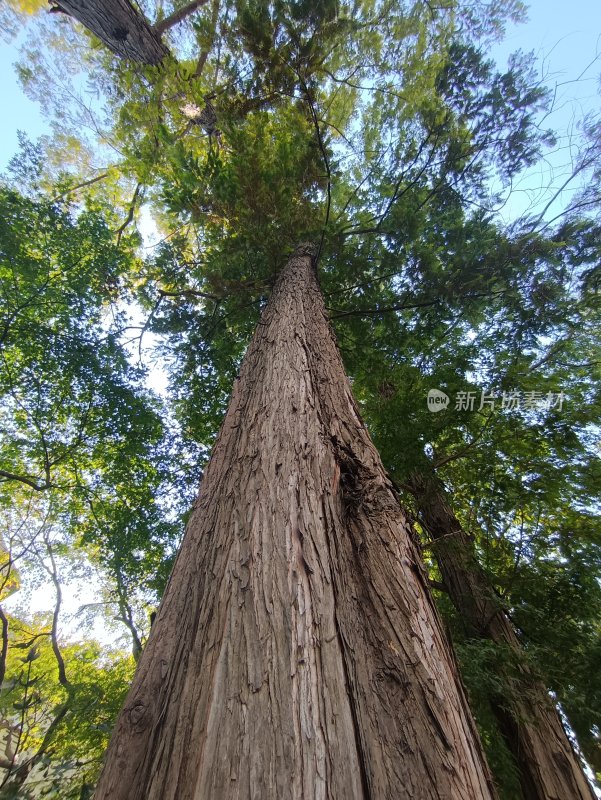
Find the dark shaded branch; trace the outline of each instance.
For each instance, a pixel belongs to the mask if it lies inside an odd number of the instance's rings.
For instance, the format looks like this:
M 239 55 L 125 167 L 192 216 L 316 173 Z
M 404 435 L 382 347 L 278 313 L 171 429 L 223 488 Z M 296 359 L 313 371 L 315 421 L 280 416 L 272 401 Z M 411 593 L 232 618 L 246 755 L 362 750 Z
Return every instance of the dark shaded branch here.
M 58 671 L 58 678 L 61 685 L 66 689 L 69 696 L 72 694 L 72 687 L 67 678 L 65 664 L 58 642 L 58 625 L 62 600 L 62 590 L 58 579 L 54 557 L 50 545 L 46 542 L 47 551 L 51 561 L 52 566 L 52 570 L 47 570 L 55 588 L 56 598 L 52 624 L 50 633 L 52 649 L 57 663 Z
M 10 778 L 15 765 L 15 761 L 19 752 L 23 734 L 27 704 L 29 694 L 32 660 L 28 660 L 27 667 L 27 676 L 24 685 L 24 693 L 20 716 L 19 723 L 9 728 L 5 748 L 8 763 L 6 768 L 7 772 L 0 787 L 4 786 Z M 30 770 L 23 772 L 21 778 L 18 773 L 23 770 L 24 764 L 17 772 L 14 779 L 19 787 L 26 778 Z M 17 733 L 15 745 L 13 749 L 12 735 L 15 731 Z M 16 793 L 9 797 L 16 796 Z
M 366 228 L 353 229 L 339 232 L 339 235 L 343 237 L 361 235 L 375 234 L 394 237 L 395 234 L 389 231 L 384 231 L 378 227 L 370 227 Z
M 58 727 L 70 709 L 74 698 L 74 688 L 67 678 L 64 660 L 58 642 L 58 624 L 62 599 L 62 592 L 59 581 L 53 552 L 47 536 L 44 541 L 51 566 L 47 565 L 42 556 L 38 553 L 41 564 L 50 577 L 55 588 L 56 596 L 52 625 L 50 633 L 52 650 L 58 666 L 58 680 L 65 690 L 67 694 L 65 701 L 58 706 L 55 716 L 46 730 L 41 743 L 37 751 L 14 771 L 11 778 L 11 769 L 14 765 L 14 756 L 11 766 L 3 784 L 7 784 L 9 790 L 18 796 L 18 791 L 34 768 L 39 762 L 52 742 Z M 15 758 L 18 751 L 25 721 L 24 712 L 27 705 L 27 688 L 30 684 L 31 665 L 34 659 L 30 652 L 26 690 L 26 695 L 23 707 L 18 741 L 15 750 Z
M 427 300 L 410 303 L 402 302 L 397 305 L 387 307 L 367 309 L 355 309 L 337 312 L 335 309 L 328 308 L 328 311 L 336 312 L 332 314 L 330 319 L 336 319 L 351 316 L 362 316 L 375 315 L 404 310 L 438 305 L 443 303 L 443 298 L 437 298 L 433 300 Z M 493 297 L 505 293 L 505 289 L 482 293 L 476 293 L 461 295 L 462 299 L 467 301 L 484 297 Z M 352 288 L 359 288 L 361 285 Z
M 217 25 L 219 8 L 219 0 L 213 0 L 211 16 L 211 31 L 210 40 L 206 47 L 202 50 L 198 60 L 195 72 L 195 77 L 200 77 L 201 76 L 209 54 L 214 42 Z
M 320 69 L 332 80 L 336 83 L 345 85 L 363 92 L 377 92 L 385 94 L 404 101 L 407 101 L 407 96 L 397 91 L 379 86 L 366 86 L 351 82 L 350 79 L 360 68 L 359 64 L 347 77 L 341 78 L 336 77 L 334 74 L 324 67 L 320 65 Z
M 134 624 L 132 610 L 128 603 L 120 597 L 118 603 L 120 612 L 120 616 L 116 616 L 115 619 L 125 625 L 129 631 L 132 638 L 132 653 L 133 657 L 136 662 L 139 660 L 142 650 L 142 644 L 137 629 Z
M 463 457 L 468 454 L 470 450 L 481 438 L 485 432 L 492 418 L 492 415 L 490 415 L 478 433 L 464 446 L 454 452 L 442 457 L 436 458 L 433 464 L 433 469 L 438 469 L 450 462 Z
M 132 198 L 127 216 L 123 224 L 116 230 L 117 240 L 117 246 L 119 246 L 122 235 L 125 230 L 133 220 L 137 201 L 142 186 L 139 182 L 136 187 Z
M 328 156 L 325 147 L 319 123 L 319 118 L 316 111 L 315 106 L 307 85 L 301 75 L 297 72 L 298 76 L 301 81 L 309 106 L 319 148 L 321 152 L 326 172 L 327 184 L 327 190 L 326 211 L 317 254 L 315 258 L 315 265 L 319 262 L 325 236 L 325 232 L 329 222 L 331 203 L 331 173 Z
M 8 648 L 8 620 L 2 608 L 0 606 L 0 619 L 2 626 L 1 639 L 2 643 L 0 651 L 0 686 L 3 684 L 6 671 L 6 663 Z
M 530 227 L 530 232 L 534 231 L 544 218 L 547 212 L 560 195 L 577 176 L 591 165 L 593 159 L 589 159 L 582 161 L 554 193 L 543 209 L 532 223 Z M 569 212 L 572 209 L 568 208 Z M 563 213 L 557 216 L 562 216 Z
M 4 796 L 19 797 L 18 791 L 34 768 L 41 759 L 48 749 L 55 735 L 57 729 L 69 710 L 71 705 L 71 697 L 68 697 L 66 701 L 57 707 L 57 711 L 52 721 L 48 727 L 39 748 L 36 753 L 16 769 L 9 784 L 7 782 L 7 790 L 15 793 Z M 5 783 L 10 775 L 10 771 L 5 779 Z
M 139 338 L 138 353 L 140 361 L 142 360 L 142 350 L 143 336 L 149 328 L 158 311 L 161 304 L 164 298 L 172 297 L 187 296 L 199 297 L 211 300 L 217 303 L 221 302 L 222 298 L 199 290 L 187 289 L 174 291 L 159 290 L 159 297 L 151 311 L 149 316 L 142 327 Z
M 142 644 L 137 630 L 134 623 L 131 607 L 127 599 L 126 590 L 118 564 L 116 564 L 114 572 L 114 576 L 117 588 L 117 602 L 121 615 L 115 618 L 124 624 L 128 629 L 132 638 L 132 655 L 137 662 L 142 650 Z M 88 496 L 87 501 L 90 511 L 100 531 L 102 526 L 96 512 L 93 501 Z
M 150 326 L 163 300 L 163 296 L 159 296 L 148 318 L 145 322 L 141 329 L 139 337 L 138 350 L 139 361 L 142 362 L 142 350 L 143 336 Z
M 48 276 L 43 282 L 30 296 L 25 298 L 24 302 L 18 305 L 11 311 L 7 314 L 3 323 L 3 329 L 0 335 L 0 346 L 4 345 L 8 337 L 12 325 L 17 319 L 20 313 L 42 295 L 48 286 L 50 279 Z
M 114 574 L 117 590 L 118 604 L 120 615 L 114 618 L 121 622 L 126 626 L 130 633 L 132 640 L 132 654 L 135 661 L 139 660 L 142 650 L 142 643 L 135 624 L 131 606 L 127 598 L 127 593 L 122 574 L 118 562 L 114 570 Z
M 561 351 L 568 342 L 567 341 L 571 336 L 571 335 L 557 342 L 552 345 L 546 354 L 532 364 L 531 364 L 526 373 L 530 373 L 536 370 L 545 364 Z
M 0 478 L 4 478 L 6 480 L 17 481 L 25 484 L 37 491 L 42 491 L 51 487 L 52 483 L 49 482 L 39 483 L 34 479 L 27 476 L 20 475 L 4 470 L 0 469 Z
M 426 162 L 413 180 L 401 191 L 400 188 L 409 169 L 402 171 L 394 186 L 393 192 L 384 210 L 379 217 L 376 228 L 381 228 L 382 224 L 390 211 L 396 200 L 403 196 L 413 185 L 416 185 L 419 179 L 430 164 L 430 159 L 427 159 Z M 423 140 L 413 161 L 409 168 L 413 167 L 417 162 L 430 139 L 431 133 L 429 131 L 427 137 Z M 437 134 L 432 148 L 435 148 L 439 138 Z
M 183 289 L 185 290 L 171 291 L 159 290 L 159 295 L 162 297 L 193 296 L 213 300 L 211 301 L 219 302 L 224 299 L 215 295 L 197 290 L 189 289 Z
M 406 309 L 411 309 L 436 305 L 440 304 L 441 300 L 439 299 L 429 301 L 425 301 L 408 304 L 402 304 L 395 306 L 371 309 L 359 309 L 340 312 L 332 314 L 330 319 L 337 319 L 352 316 L 362 316 L 375 315 L 398 311 Z

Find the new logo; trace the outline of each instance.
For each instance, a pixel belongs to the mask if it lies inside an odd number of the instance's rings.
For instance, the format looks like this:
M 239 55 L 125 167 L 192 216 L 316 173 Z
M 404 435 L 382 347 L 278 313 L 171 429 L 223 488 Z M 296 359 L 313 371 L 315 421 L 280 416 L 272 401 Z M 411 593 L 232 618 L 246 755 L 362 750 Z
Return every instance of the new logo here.
M 428 408 L 431 412 L 436 413 L 446 408 L 449 402 L 449 398 L 443 391 L 436 389 L 430 389 L 427 396 L 427 402 Z

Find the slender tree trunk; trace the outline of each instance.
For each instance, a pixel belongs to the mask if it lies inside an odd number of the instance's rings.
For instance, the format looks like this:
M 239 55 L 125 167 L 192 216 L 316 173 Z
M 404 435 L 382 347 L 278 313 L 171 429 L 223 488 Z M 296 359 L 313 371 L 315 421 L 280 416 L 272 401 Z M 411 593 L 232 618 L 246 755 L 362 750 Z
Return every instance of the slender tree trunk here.
M 524 800 L 592 800 L 594 794 L 565 731 L 557 711 L 544 685 L 532 675 L 519 656 L 522 646 L 514 628 L 478 562 L 473 543 L 453 513 L 440 480 L 433 475 L 415 474 L 409 485 L 417 500 L 420 520 L 434 541 L 433 548 L 445 587 L 452 602 L 461 616 L 469 635 L 488 639 L 506 645 L 518 655 L 519 674 L 507 679 L 507 692 L 502 698 L 494 699 L 492 709 L 519 769 Z
M 49 0 L 54 9 L 60 10 L 75 18 L 103 42 L 115 54 L 128 60 L 150 65 L 159 65 L 168 54 L 168 50 L 162 42 L 159 34 L 150 25 L 144 16 L 127 0 L 53 0 Z
M 306 246 L 298 250 L 283 270 L 246 356 L 171 578 L 114 733 L 95 796 L 96 800 L 367 800 L 492 800 L 496 795 L 451 653 L 428 588 L 414 537 L 357 410 L 325 312 L 312 261 L 312 250 Z

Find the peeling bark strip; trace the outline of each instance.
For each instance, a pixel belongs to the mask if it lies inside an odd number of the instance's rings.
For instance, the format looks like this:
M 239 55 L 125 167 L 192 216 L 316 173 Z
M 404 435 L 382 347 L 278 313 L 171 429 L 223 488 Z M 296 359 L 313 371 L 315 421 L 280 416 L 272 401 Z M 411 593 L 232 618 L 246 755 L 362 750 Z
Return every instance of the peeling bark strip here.
M 517 674 L 508 681 L 507 691 L 492 708 L 502 733 L 519 769 L 520 781 L 525 800 L 592 800 L 595 796 L 545 687 L 523 664 Z M 476 558 L 473 544 L 454 514 L 447 500 L 442 483 L 434 476 L 414 474 L 409 487 L 416 497 L 422 523 L 433 539 L 433 548 L 446 590 L 471 636 L 484 638 L 505 645 L 516 653 L 518 662 L 522 647 L 513 625 L 503 610 Z
M 496 796 L 451 654 L 431 598 L 412 534 L 358 412 L 325 311 L 309 252 L 300 248 L 282 272 L 247 353 L 170 581 L 113 736 L 95 796 L 96 800 L 418 800 L 492 800 Z
M 167 55 L 169 51 L 145 18 L 128 0 L 53 0 L 48 0 L 53 8 L 63 11 L 77 20 L 95 35 L 115 54 L 130 61 L 151 65 L 159 65 Z

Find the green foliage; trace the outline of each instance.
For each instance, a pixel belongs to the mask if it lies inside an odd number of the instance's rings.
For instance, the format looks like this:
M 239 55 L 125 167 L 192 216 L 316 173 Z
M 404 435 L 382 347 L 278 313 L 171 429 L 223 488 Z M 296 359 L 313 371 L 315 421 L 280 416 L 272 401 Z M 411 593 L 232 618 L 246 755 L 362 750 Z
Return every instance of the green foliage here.
M 63 686 L 58 679 L 57 663 L 51 641 L 52 620 L 41 616 L 28 620 L 8 616 L 9 642 L 4 682 L 0 693 L 3 775 L 0 797 L 7 798 L 17 796 L 25 798 L 45 797 L 80 798 L 83 785 L 93 788 L 112 727 L 133 674 L 133 659 L 120 653 L 107 651 L 94 641 L 62 643 L 62 656 L 68 666 L 68 686 Z M 19 771 L 28 773 L 23 784 L 18 779 Z M 4 762 L 10 762 L 14 754 L 16 759 L 8 770 Z
M 127 320 L 120 306 L 136 270 L 135 237 L 122 237 L 117 244 L 105 210 L 93 204 L 79 209 L 38 196 L 27 198 L 6 184 L 0 187 L 0 296 L 0 384 L 2 431 L 0 438 L 0 507 L 6 510 L 22 503 L 25 516 L 33 495 L 44 492 L 51 500 L 47 513 L 62 526 L 71 545 L 83 548 L 92 560 L 103 565 L 113 581 L 113 600 L 123 617 L 131 603 L 155 601 L 166 583 L 174 545 L 181 532 L 178 504 L 167 499 L 171 478 L 166 459 L 172 438 L 160 417 L 161 405 L 143 386 L 143 370 L 132 365 L 120 339 Z
M 129 408 L 134 420 L 143 410 L 127 385 L 127 361 L 112 332 L 103 329 L 104 318 L 124 276 L 127 258 L 112 243 L 112 232 L 95 210 L 84 210 L 75 218 L 47 201 L 27 200 L 5 186 L 0 195 L 2 211 L 0 289 L 2 296 L 0 391 L 7 435 L 3 442 L 2 468 L 10 473 L 26 477 L 31 486 L 78 484 L 78 473 L 93 471 L 95 461 L 111 440 L 122 441 L 129 424 L 126 417 L 114 413 L 115 406 Z M 86 464 L 73 455 L 85 451 L 89 460 Z M 149 416 L 147 424 L 160 424 Z
M 499 794 L 502 800 L 517 800 L 522 797 L 518 770 L 498 726 L 498 722 L 493 709 L 493 703 L 504 703 L 508 675 L 517 679 L 518 674 L 515 662 L 507 648 L 488 640 L 463 639 L 459 631 L 455 631 L 453 636 L 454 646 L 459 662 L 462 676 L 469 694 L 470 707 L 475 717 L 489 764 L 497 781 Z M 452 614 L 451 610 L 447 609 L 448 615 Z

